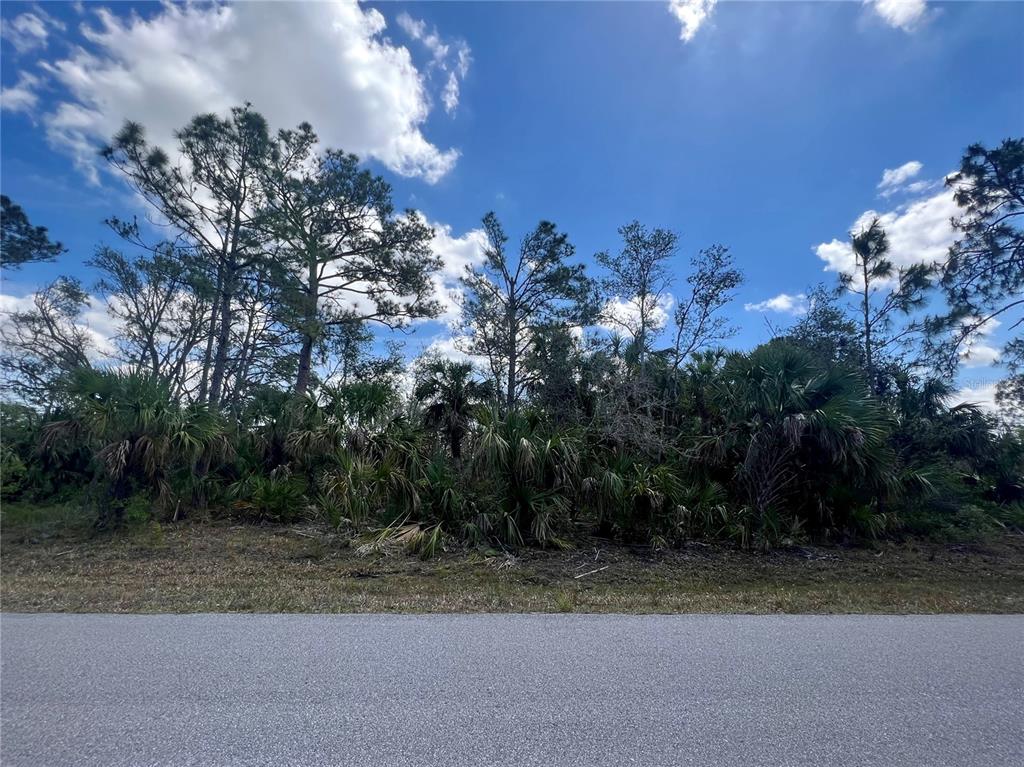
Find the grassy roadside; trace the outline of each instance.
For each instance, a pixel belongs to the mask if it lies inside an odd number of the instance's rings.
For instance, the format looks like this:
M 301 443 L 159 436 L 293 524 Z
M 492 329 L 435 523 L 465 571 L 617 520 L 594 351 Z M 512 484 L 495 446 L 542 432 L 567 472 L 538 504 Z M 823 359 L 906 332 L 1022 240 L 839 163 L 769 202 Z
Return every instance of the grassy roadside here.
M 758 555 L 722 546 L 694 543 L 680 550 L 657 552 L 613 546 L 598 540 L 571 552 L 530 551 L 514 554 L 451 553 L 425 563 L 400 552 L 361 554 L 327 531 L 314 528 L 263 527 L 195 523 L 145 527 L 113 536 L 51 535 L 15 524 L 4 523 L 0 568 L 0 603 L 4 611 L 137 612 L 615 612 L 638 613 L 709 612 L 767 613 L 778 612 L 853 613 L 1024 612 L 1024 536 L 1011 536 L 983 545 L 883 545 L 873 549 L 801 548 Z

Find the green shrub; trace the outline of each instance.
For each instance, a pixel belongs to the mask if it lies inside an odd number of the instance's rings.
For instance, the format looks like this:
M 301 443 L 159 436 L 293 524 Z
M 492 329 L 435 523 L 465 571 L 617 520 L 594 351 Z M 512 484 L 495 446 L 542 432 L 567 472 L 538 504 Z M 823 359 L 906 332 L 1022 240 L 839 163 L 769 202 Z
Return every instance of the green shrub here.
M 295 522 L 308 514 L 304 483 L 293 477 L 287 471 L 277 471 L 268 476 L 254 474 L 230 486 L 228 494 L 231 499 L 231 508 L 234 513 L 252 521 L 267 521 L 283 523 Z
M 11 449 L 5 445 L 0 444 L 0 499 L 8 501 L 20 498 L 25 491 L 28 483 L 28 472 L 20 457 Z
M 23 501 L 8 501 L 0 505 L 0 523 L 5 539 L 16 540 L 39 540 L 69 536 L 79 537 L 86 534 L 90 531 L 93 521 L 87 509 L 80 503 L 43 504 Z

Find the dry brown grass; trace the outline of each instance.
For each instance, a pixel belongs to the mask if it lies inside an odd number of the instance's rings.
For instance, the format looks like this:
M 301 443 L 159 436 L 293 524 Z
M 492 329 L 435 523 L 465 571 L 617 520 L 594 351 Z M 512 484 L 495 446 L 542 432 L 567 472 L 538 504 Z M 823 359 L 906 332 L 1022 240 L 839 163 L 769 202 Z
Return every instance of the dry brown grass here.
M 187 523 L 99 537 L 78 535 L 38 536 L 5 528 L 0 567 L 0 598 L 5 611 L 136 612 L 625 612 L 851 613 L 1024 612 L 1024 539 L 1016 535 L 986 546 L 886 545 L 871 549 L 798 549 L 762 554 L 744 553 L 727 547 L 693 544 L 678 551 L 657 552 L 619 547 L 596 541 L 572 552 L 524 552 L 516 556 L 453 552 L 426 563 L 402 553 L 360 555 L 344 540 L 324 530 Z

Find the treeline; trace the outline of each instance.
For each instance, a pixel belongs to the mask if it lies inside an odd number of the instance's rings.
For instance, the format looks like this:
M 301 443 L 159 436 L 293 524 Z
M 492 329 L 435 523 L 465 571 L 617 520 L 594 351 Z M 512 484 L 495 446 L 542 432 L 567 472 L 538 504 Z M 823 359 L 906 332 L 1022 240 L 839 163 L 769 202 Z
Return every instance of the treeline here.
M 677 234 L 633 222 L 620 228 L 621 244 L 596 256 L 596 273 L 583 268 L 567 235 L 546 221 L 512 244 L 494 213 L 484 217 L 486 260 L 461 278 L 456 343 L 476 364 L 426 354 L 408 363 L 393 333 L 383 353 L 375 325 L 396 330 L 441 313 L 439 259 L 432 247 L 433 232 L 421 214 L 394 209 L 390 186 L 343 152 L 322 148 L 309 125 L 272 133 L 263 118 L 246 105 L 225 118 L 202 114 L 178 132 L 175 154 L 149 144 L 140 125 L 128 122 L 101 154 L 149 208 L 147 224 L 113 217 L 107 222 L 125 248 L 99 247 L 91 260 L 96 285 L 60 277 L 3 320 L 3 498 L 40 502 L 73 499 L 92 509 L 100 526 L 116 526 L 128 519 L 178 519 L 200 511 L 259 520 L 315 519 L 429 554 L 451 541 L 513 545 L 566 545 L 588 533 L 667 546 L 690 537 L 725 537 L 751 547 L 809 538 L 829 540 L 906 533 L 967 536 L 1023 523 L 1024 440 L 1012 416 L 1021 407 L 1023 340 L 1014 333 L 1024 299 L 1024 139 L 1009 139 L 996 148 L 969 147 L 959 172 L 947 179 L 961 208 L 960 239 L 942 263 L 899 268 L 889 259 L 887 235 L 878 220 L 850 236 L 854 266 L 834 284 L 813 290 L 806 315 L 749 354 L 721 348 L 733 333 L 724 312 L 743 278 L 726 247 L 714 244 L 693 254 L 684 278 L 679 272 Z M 1012 331 L 1000 358 L 1011 370 L 999 393 L 1008 415 L 1000 422 L 969 405 L 950 406 L 952 375 L 962 357 L 996 318 Z M 64 249 L 7 197 L 3 199 L 3 267 L 59 257 Z M 109 342 L 95 337 L 82 321 L 92 295 L 100 296 L 119 331 Z M 933 295 L 942 312 L 927 312 Z

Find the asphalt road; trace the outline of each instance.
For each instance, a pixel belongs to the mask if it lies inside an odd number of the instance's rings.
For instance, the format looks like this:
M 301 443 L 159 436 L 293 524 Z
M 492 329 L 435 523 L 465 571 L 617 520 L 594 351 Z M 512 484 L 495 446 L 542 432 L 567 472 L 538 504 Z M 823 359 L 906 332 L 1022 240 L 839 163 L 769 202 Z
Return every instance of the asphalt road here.
M 1024 765 L 1024 616 L 881 617 L 877 616 L 372 616 L 144 616 L 4 614 L 0 620 L 0 761 L 4 765 L 303 765 L 544 765 L 816 765 Z

